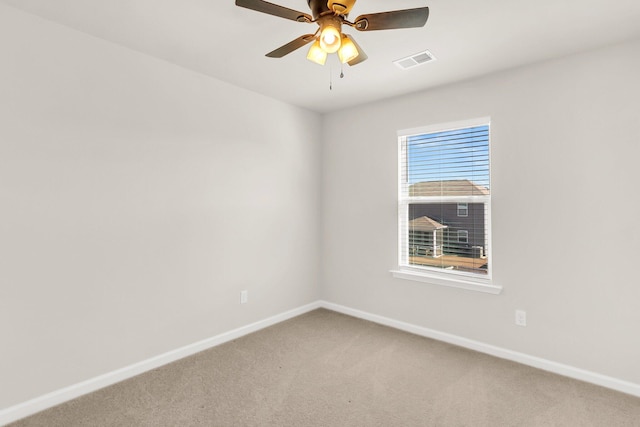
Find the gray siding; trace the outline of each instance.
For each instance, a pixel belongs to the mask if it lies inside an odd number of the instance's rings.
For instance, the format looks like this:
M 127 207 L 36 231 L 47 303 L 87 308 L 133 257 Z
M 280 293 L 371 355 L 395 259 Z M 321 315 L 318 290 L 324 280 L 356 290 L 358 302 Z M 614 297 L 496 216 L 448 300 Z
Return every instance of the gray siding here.
M 431 203 L 429 204 L 411 204 L 409 208 L 409 220 L 425 216 L 437 221 L 442 224 L 447 226 L 444 232 L 444 249 L 445 253 L 457 254 L 464 256 L 472 256 L 472 247 L 477 246 L 482 247 L 485 254 L 487 249 L 485 239 L 485 211 L 484 204 L 480 203 L 468 203 L 468 214 L 466 217 L 462 216 L 458 216 L 458 203 Z M 468 242 L 459 241 L 458 231 L 468 231 Z

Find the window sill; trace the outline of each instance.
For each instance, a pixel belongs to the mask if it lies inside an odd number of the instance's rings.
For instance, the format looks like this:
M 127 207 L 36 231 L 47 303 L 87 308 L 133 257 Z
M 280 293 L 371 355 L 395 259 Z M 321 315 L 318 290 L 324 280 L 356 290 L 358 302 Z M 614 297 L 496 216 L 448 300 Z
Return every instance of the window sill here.
M 479 280 L 471 278 L 461 277 L 453 277 L 441 275 L 434 273 L 432 274 L 427 272 L 408 270 L 390 270 L 391 274 L 396 278 L 422 282 L 442 286 L 451 287 L 492 294 L 496 295 L 501 293 L 502 287 L 491 284 L 490 280 Z

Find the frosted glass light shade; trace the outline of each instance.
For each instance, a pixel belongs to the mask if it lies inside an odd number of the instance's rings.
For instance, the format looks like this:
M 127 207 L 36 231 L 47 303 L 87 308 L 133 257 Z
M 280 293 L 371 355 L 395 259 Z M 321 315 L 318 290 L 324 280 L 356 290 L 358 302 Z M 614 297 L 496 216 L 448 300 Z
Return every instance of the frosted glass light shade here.
M 311 46 L 309 50 L 307 55 L 307 59 L 320 65 L 324 65 L 326 61 L 327 57 L 327 53 L 321 47 L 320 43 L 317 39 Z
M 338 55 L 341 63 L 346 63 L 354 59 L 360 55 L 357 48 L 353 42 L 348 35 L 343 35 L 340 49 L 338 51 Z
M 323 27 L 320 36 L 320 45 L 326 53 L 335 53 L 340 47 L 342 38 L 339 29 L 331 23 L 329 23 Z

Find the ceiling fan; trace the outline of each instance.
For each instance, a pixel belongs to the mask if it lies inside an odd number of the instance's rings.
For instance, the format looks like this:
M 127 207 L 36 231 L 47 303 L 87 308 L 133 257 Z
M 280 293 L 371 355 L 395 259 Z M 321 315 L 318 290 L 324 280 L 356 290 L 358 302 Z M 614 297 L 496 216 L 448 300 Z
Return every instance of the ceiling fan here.
M 348 15 L 357 0 L 306 0 L 311 11 L 311 15 L 261 0 L 236 0 L 235 4 L 241 7 L 303 23 L 316 23 L 319 27 L 315 33 L 303 35 L 288 43 L 266 54 L 267 57 L 280 58 L 312 42 L 313 43 L 308 52 L 307 59 L 324 66 L 328 54 L 337 52 L 341 62 L 352 66 L 365 61 L 368 57 L 351 36 L 343 33 L 342 28 L 343 24 L 354 28 L 359 31 L 373 31 L 378 30 L 421 27 L 425 25 L 429 15 L 429 8 L 425 7 L 369 14 L 359 16 L 352 22 L 348 20 Z

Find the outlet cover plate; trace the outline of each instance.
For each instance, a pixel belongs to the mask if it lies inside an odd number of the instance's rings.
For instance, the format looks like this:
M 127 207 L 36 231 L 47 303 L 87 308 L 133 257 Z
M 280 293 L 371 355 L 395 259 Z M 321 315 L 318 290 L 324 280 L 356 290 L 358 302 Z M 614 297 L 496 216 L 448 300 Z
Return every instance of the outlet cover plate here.
M 515 324 L 519 326 L 526 326 L 527 322 L 526 315 L 526 311 L 522 310 L 516 310 L 515 313 Z

